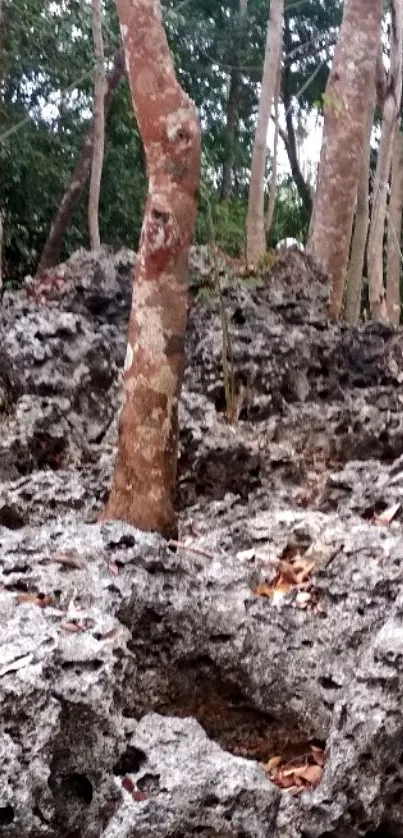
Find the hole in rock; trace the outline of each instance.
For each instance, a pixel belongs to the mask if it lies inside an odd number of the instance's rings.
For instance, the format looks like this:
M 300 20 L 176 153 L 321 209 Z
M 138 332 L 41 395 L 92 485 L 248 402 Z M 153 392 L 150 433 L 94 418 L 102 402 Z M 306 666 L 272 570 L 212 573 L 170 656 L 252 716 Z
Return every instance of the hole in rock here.
M 85 774 L 74 772 L 67 776 L 64 782 L 65 790 L 88 805 L 92 802 L 93 796 L 93 787 L 91 782 Z
M 324 676 L 319 678 L 319 683 L 322 687 L 323 689 L 328 690 L 337 690 L 341 688 L 341 685 L 334 681 L 331 677 L 327 676 Z
M 398 838 L 398 835 L 402 835 L 400 831 L 399 832 L 391 831 L 390 827 L 383 823 L 381 823 L 378 828 L 372 831 L 366 832 L 364 838 Z
M 16 508 L 11 506 L 5 503 L 0 509 L 0 526 L 3 526 L 11 530 L 16 530 L 22 528 L 26 522 L 24 520 Z
M 147 760 L 146 754 L 136 747 L 129 745 L 113 767 L 113 774 L 119 776 L 123 776 L 127 774 L 134 773 L 134 774 L 138 772 L 142 766 Z M 150 776 L 149 774 L 144 776 Z
M 244 696 L 237 686 L 224 682 L 217 672 L 215 665 L 207 656 L 199 656 L 196 660 L 182 660 L 177 666 L 176 671 L 168 673 L 169 684 L 167 694 L 156 701 L 154 694 L 151 709 L 149 700 L 145 705 L 147 710 L 152 709 L 164 715 L 174 715 L 182 718 L 193 717 L 199 722 L 211 739 L 219 743 L 223 749 L 235 755 L 263 762 L 267 762 L 275 754 L 298 755 L 307 751 L 306 741 L 311 741 L 310 733 L 305 731 L 293 714 L 284 709 L 284 714 L 279 718 L 250 706 L 248 698 Z M 161 682 L 167 677 L 164 672 Z
M 9 803 L 5 806 L 0 806 L 0 825 L 3 826 L 11 824 L 13 822 L 15 815 L 14 809 Z
M 156 792 L 159 790 L 160 786 L 159 779 L 160 781 L 160 775 L 146 774 L 137 780 L 137 787 L 142 791 L 149 793 Z

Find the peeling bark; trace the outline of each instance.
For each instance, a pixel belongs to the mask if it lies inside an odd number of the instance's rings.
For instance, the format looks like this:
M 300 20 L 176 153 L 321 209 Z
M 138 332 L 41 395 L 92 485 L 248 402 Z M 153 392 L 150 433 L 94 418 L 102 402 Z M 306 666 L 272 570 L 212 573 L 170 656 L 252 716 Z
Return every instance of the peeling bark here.
M 59 263 L 64 239 L 72 218 L 90 174 L 93 154 L 94 140 L 94 121 L 85 137 L 80 157 L 75 168 L 69 185 L 62 198 L 49 232 L 48 238 L 45 244 L 36 273 L 37 277 Z M 115 55 L 113 67 L 107 76 L 104 100 L 104 114 L 106 119 L 110 109 L 115 91 L 125 72 L 125 68 L 123 50 L 119 50 Z
M 324 127 L 318 180 L 312 222 L 308 244 L 308 250 L 322 270 L 330 276 L 333 284 L 329 314 L 335 318 L 339 317 L 342 305 L 360 168 L 365 140 L 367 110 L 380 37 L 383 6 L 382 0 L 346 0 L 339 37 L 326 90 Z
M 92 0 L 92 24 L 94 51 L 96 62 L 94 98 L 94 137 L 88 208 L 88 219 L 90 246 L 92 250 L 100 248 L 99 213 L 99 203 L 104 154 L 105 134 L 105 116 L 104 111 L 105 77 L 104 50 L 102 32 L 102 17 L 101 0 Z
M 357 324 L 360 318 L 362 283 L 365 254 L 369 223 L 369 188 L 370 166 L 370 141 L 373 123 L 375 103 L 375 90 L 368 110 L 365 146 L 363 150 L 363 154 L 357 192 L 357 200 L 354 231 L 352 239 L 350 259 L 347 275 L 345 317 L 346 321 L 351 324 Z
M 177 82 L 163 25 L 159 0 L 117 0 L 117 4 L 133 101 L 146 154 L 149 176 L 149 187 L 135 276 L 125 369 L 125 401 L 120 422 L 118 452 L 111 493 L 102 519 L 123 519 L 144 530 L 155 530 L 168 537 L 176 536 L 176 521 L 174 507 L 178 442 L 178 405 L 184 369 L 184 342 L 187 319 L 187 272 L 188 252 L 194 228 L 200 173 L 200 125 L 196 108 Z
M 400 295 L 401 265 L 401 245 L 403 202 L 403 133 L 397 128 L 395 134 L 391 178 L 391 186 L 387 227 L 387 269 L 386 292 L 386 302 L 389 319 L 393 325 L 399 325 L 400 319 L 400 308 L 401 304 Z
M 264 64 L 257 124 L 252 159 L 247 222 L 247 262 L 251 265 L 257 265 L 264 255 L 266 248 L 266 243 L 264 217 L 264 184 L 266 163 L 267 133 L 271 110 L 274 97 L 278 68 L 282 46 L 282 28 L 284 12 L 284 0 L 272 0 L 270 7 L 270 14 L 267 31 Z
M 383 246 L 387 208 L 388 186 L 391 168 L 394 138 L 401 101 L 402 91 L 403 10 L 403 0 L 393 0 L 392 9 L 390 64 L 384 101 L 382 130 L 379 144 L 377 165 L 374 179 L 373 202 L 368 245 L 369 287 L 370 310 L 372 319 L 386 322 L 389 318 L 386 303 L 386 291 L 384 282 L 383 259 Z

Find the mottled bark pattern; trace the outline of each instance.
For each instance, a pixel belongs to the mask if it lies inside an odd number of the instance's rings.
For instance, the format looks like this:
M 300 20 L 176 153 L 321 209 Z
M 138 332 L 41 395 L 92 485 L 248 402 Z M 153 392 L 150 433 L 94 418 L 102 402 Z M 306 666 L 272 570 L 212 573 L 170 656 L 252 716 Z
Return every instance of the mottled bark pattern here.
M 270 7 L 270 15 L 267 32 L 263 73 L 258 116 L 252 159 L 248 207 L 247 228 L 247 263 L 256 266 L 264 255 L 266 248 L 266 243 L 264 217 L 264 186 L 266 164 L 267 134 L 270 115 L 274 97 L 279 63 L 282 46 L 282 29 L 284 10 L 284 0 L 271 0 Z
M 46 270 L 57 265 L 59 261 L 64 239 L 72 218 L 90 174 L 93 155 L 94 135 L 94 121 L 85 138 L 80 156 L 73 173 L 71 181 L 61 200 L 42 253 L 36 273 L 37 278 Z M 104 101 L 104 115 L 106 120 L 112 101 L 114 93 L 125 72 L 125 67 L 123 50 L 119 50 L 115 55 L 113 67 L 107 77 Z
M 345 320 L 351 324 L 358 324 L 360 317 L 363 273 L 369 221 L 369 188 L 370 166 L 370 142 L 374 117 L 375 101 L 375 86 L 373 86 L 373 96 L 370 102 L 367 115 L 366 136 L 358 184 L 354 231 L 352 238 L 350 260 L 348 268 L 346 288 Z
M 369 283 L 369 294 L 371 315 L 374 320 L 387 322 L 389 318 L 386 303 L 386 292 L 383 267 L 385 221 L 387 210 L 388 184 L 390 175 L 393 151 L 394 138 L 397 125 L 397 120 L 400 109 L 402 90 L 403 11 L 403 0 L 393 0 L 392 5 L 391 45 L 390 50 L 390 63 L 384 100 L 382 130 L 378 150 L 378 156 L 374 182 L 371 220 L 368 245 Z
M 187 319 L 187 269 L 188 251 L 194 228 L 200 171 L 200 126 L 196 107 L 177 83 L 161 18 L 160 3 L 155 0 L 117 0 L 127 66 L 137 118 L 146 153 L 149 176 L 149 187 L 135 276 L 125 369 L 125 400 L 120 423 L 118 454 L 111 493 L 103 518 L 123 519 L 142 529 L 158 531 L 168 537 L 176 534 L 174 503 L 177 464 L 178 430 L 178 403 L 182 382 L 184 362 L 184 342 Z
M 365 140 L 366 117 L 380 35 L 383 0 L 346 0 L 340 33 L 326 90 L 324 129 L 313 218 L 308 245 L 308 250 L 322 269 L 331 276 L 333 282 L 330 315 L 337 318 L 341 311 L 357 191 L 358 180 Z
M 391 323 L 399 326 L 400 317 L 401 245 L 403 202 L 403 133 L 397 126 L 395 134 L 391 179 L 391 184 L 387 230 L 387 267 L 386 302 L 388 315 Z

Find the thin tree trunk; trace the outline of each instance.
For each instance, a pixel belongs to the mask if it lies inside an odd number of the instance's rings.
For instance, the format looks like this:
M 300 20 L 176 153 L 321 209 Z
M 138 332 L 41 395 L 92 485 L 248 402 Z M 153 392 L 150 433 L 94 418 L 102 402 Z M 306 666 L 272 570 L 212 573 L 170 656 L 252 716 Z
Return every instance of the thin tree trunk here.
M 135 274 L 125 369 L 125 399 L 120 422 L 118 452 L 110 497 L 102 517 L 123 519 L 144 530 L 155 530 L 169 537 L 177 534 L 174 507 L 178 445 L 178 407 L 184 368 L 184 344 L 187 319 L 187 269 L 189 248 L 194 229 L 200 174 L 201 137 L 198 115 L 194 104 L 184 92 L 177 81 L 163 25 L 160 0 L 116 0 L 134 106 L 147 157 L 149 177 L 149 189 Z
M 352 239 L 350 259 L 347 275 L 345 317 L 348 323 L 357 324 L 360 318 L 362 283 L 366 245 L 369 223 L 369 188 L 370 166 L 370 142 L 373 123 L 375 103 L 375 90 L 368 109 L 366 133 L 366 137 L 358 183 L 354 231 Z
M 247 262 L 251 265 L 257 265 L 264 255 L 266 248 L 266 243 L 264 219 L 264 185 L 266 164 L 267 132 L 276 84 L 277 72 L 282 46 L 282 29 L 284 10 L 284 0 L 271 0 L 269 21 L 267 31 L 264 65 L 257 124 L 252 158 L 247 223 Z
M 399 325 L 401 300 L 400 295 L 401 267 L 401 245 L 403 202 L 403 134 L 397 125 L 395 134 L 391 176 L 391 186 L 387 224 L 387 270 L 386 293 L 386 302 L 389 319 L 393 325 Z
M 94 137 L 94 121 L 91 126 L 84 140 L 80 157 L 75 168 L 69 185 L 61 200 L 42 253 L 36 273 L 37 277 L 47 270 L 57 265 L 59 261 L 65 235 L 77 206 L 90 173 L 93 155 Z M 110 109 L 115 91 L 125 72 L 123 49 L 119 50 L 115 55 L 113 67 L 107 78 L 104 100 L 104 113 L 106 118 Z
M 274 99 L 274 127 L 273 150 L 268 201 L 265 218 L 265 229 L 266 235 L 269 235 L 272 227 L 274 214 L 277 190 L 278 158 L 279 122 L 279 103 L 281 84 L 282 63 L 280 54 L 279 66 L 278 64 L 276 87 Z
M 293 178 L 299 194 L 308 216 L 310 217 L 312 212 L 312 197 L 310 187 L 306 181 L 300 167 L 297 149 L 297 145 L 293 121 L 293 116 L 292 103 L 290 89 L 290 64 L 285 60 L 283 69 L 282 82 L 282 95 L 285 112 L 285 116 L 287 135 L 283 139 L 287 153 Z M 292 41 L 289 20 L 289 15 L 285 12 L 284 39 L 284 44 L 286 52 L 292 51 Z
M 374 181 L 372 211 L 368 244 L 369 290 L 370 310 L 372 319 L 388 322 L 388 313 L 386 305 L 386 291 L 384 283 L 383 258 L 383 248 L 387 207 L 388 185 L 390 174 L 393 151 L 394 136 L 400 107 L 402 91 L 403 10 L 403 0 L 392 0 L 392 16 L 390 62 L 383 112 L 383 120 L 381 136 L 379 144 L 377 164 Z
M 312 222 L 308 244 L 308 250 L 318 264 L 332 279 L 332 292 L 329 314 L 338 319 L 342 305 L 360 168 L 366 137 L 366 118 L 380 36 L 383 5 L 382 0 L 345 0 L 343 17 L 331 71 L 326 90 L 324 127 L 318 180 Z
M 99 203 L 104 154 L 105 130 L 104 98 L 105 92 L 105 64 L 102 31 L 102 13 L 101 0 L 92 0 L 92 26 L 94 50 L 96 61 L 94 98 L 94 137 L 88 208 L 88 219 L 90 246 L 92 250 L 100 248 L 99 213 Z
M 241 51 L 243 47 L 243 40 L 245 28 L 245 22 L 247 14 L 247 0 L 240 0 L 239 7 L 239 12 L 233 57 L 233 68 L 231 72 L 227 108 L 226 137 L 226 157 L 223 165 L 221 189 L 220 197 L 222 201 L 228 200 L 232 193 L 232 184 L 233 170 L 235 162 L 235 152 L 239 119 L 239 113 L 240 97 L 242 89 L 242 81 L 241 72 L 239 68 Z

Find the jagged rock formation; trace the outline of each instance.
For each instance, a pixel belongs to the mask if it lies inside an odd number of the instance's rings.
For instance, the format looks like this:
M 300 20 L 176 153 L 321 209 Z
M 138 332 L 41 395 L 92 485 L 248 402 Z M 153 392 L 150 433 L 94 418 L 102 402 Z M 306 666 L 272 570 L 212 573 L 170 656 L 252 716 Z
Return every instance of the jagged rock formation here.
M 1 747 L 0 835 L 10 838 L 214 838 L 339 838 L 403 836 L 402 532 L 403 476 L 403 333 L 373 326 L 353 330 L 326 323 L 328 285 L 306 256 L 296 251 L 281 254 L 272 271 L 254 286 L 222 276 L 230 329 L 239 420 L 232 428 L 225 423 L 218 302 L 211 292 L 192 302 L 188 341 L 188 363 L 181 413 L 181 454 L 178 498 L 181 508 L 181 544 L 175 551 L 155 535 L 140 533 L 125 525 L 94 523 L 107 492 L 113 460 L 133 253 L 110 255 L 105 250 L 99 259 L 81 252 L 35 286 L 4 295 L 0 316 L 2 355 L 0 362 L 0 643 Z M 318 787 L 295 797 L 273 785 L 261 765 L 275 754 L 299 754 L 312 742 L 326 749 L 325 771 Z M 316 607 L 303 607 L 295 586 L 279 598 L 255 594 L 287 558 L 297 554 L 314 565 L 306 590 Z M 193 254 L 193 269 L 208 287 L 209 259 L 198 251 Z

